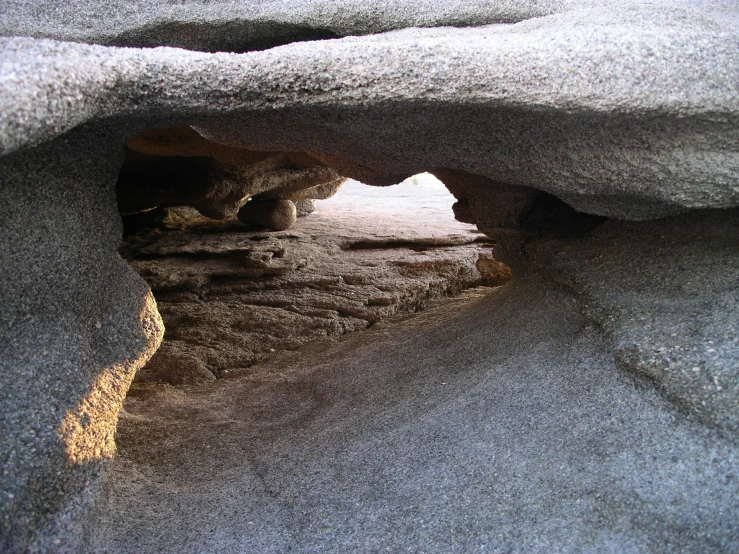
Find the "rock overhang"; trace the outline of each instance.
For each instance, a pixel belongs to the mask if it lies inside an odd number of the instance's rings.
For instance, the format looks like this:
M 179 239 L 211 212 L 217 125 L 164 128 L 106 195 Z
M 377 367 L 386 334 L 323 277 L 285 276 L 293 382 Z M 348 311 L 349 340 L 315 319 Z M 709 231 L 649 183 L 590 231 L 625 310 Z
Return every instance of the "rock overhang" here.
M 389 184 L 422 170 L 456 169 L 504 183 L 533 187 L 555 195 L 582 211 L 627 219 L 649 219 L 696 208 L 735 206 L 738 196 L 734 175 L 739 171 L 736 78 L 739 73 L 739 36 L 722 19 L 696 9 L 633 8 L 607 11 L 600 8 L 543 17 L 516 24 L 466 28 L 404 29 L 377 35 L 298 43 L 246 54 L 205 54 L 169 48 L 124 49 L 21 38 L 3 38 L 5 53 L 2 71 L 9 88 L 3 100 L 2 151 L 7 153 L 48 140 L 82 123 L 116 119 L 128 120 L 140 129 L 191 123 L 208 139 L 253 150 L 301 151 L 316 154 L 341 174 L 375 184 Z
M 9 441 L 26 436 L 30 424 L 42 429 L 35 440 L 17 448 L 18 461 L 10 465 L 13 482 L 2 490 L 16 495 L 1 528 L 19 545 L 66 537 L 72 545 L 81 537 L 75 495 L 96 481 L 82 467 L 79 480 L 59 476 L 58 414 L 80 408 L 106 388 L 99 375 L 117 371 L 121 376 L 116 398 L 105 406 L 103 467 L 110 453 L 110 432 L 129 378 L 157 346 L 162 330 L 146 334 L 136 304 L 149 296 L 145 284 L 115 255 L 120 231 L 113 192 L 125 142 L 146 129 L 190 125 L 210 141 L 253 151 L 302 152 L 338 172 L 376 185 L 391 184 L 424 169 L 448 176 L 470 217 L 487 232 L 513 214 L 486 208 L 505 196 L 526 205 L 535 191 L 546 191 L 581 211 L 626 219 L 650 219 L 698 208 L 729 208 L 739 205 L 738 47 L 737 10 L 730 2 L 607 6 L 606 2 L 491 2 L 490 10 L 522 9 L 518 16 L 458 15 L 473 2 L 437 3 L 280 2 L 300 28 L 335 34 L 369 35 L 290 44 L 246 54 L 204 53 L 165 47 L 146 50 L 82 44 L 88 42 L 134 46 L 174 46 L 218 50 L 207 34 L 217 28 L 242 34 L 252 26 L 213 27 L 216 18 L 175 17 L 167 23 L 161 3 L 116 29 L 84 21 L 94 3 L 49 4 L 8 3 L 1 9 L 6 16 L 24 4 L 33 16 L 21 25 L 9 18 L 0 38 L 0 163 L 2 191 L 13 201 L 2 207 L 0 253 L 17 263 L 2 267 L 14 293 L 3 296 L 4 313 L 20 313 L 32 296 L 36 315 L 59 326 L 65 315 L 80 312 L 80 343 L 101 352 L 118 348 L 131 363 L 121 368 L 93 357 L 65 358 L 66 349 L 37 351 L 40 333 L 32 326 L 1 332 L 14 341 L 4 378 L 23 394 L 3 394 L 3 412 L 14 414 Z M 612 329 L 613 341 L 644 335 L 650 340 L 617 351 L 624 364 L 667 383 L 666 392 L 702 414 L 703 421 L 736 432 L 734 375 L 728 370 L 737 348 L 731 336 L 718 346 L 730 352 L 713 365 L 698 363 L 706 396 L 717 401 L 704 410 L 693 390 L 697 377 L 685 383 L 670 363 L 639 358 L 654 344 L 639 323 Z M 713 305 L 717 297 L 710 290 L 698 313 L 669 312 L 689 327 L 704 318 L 729 334 L 732 311 Z M 726 253 L 704 263 L 731 281 L 737 245 L 731 239 L 731 211 L 711 220 L 722 232 Z M 655 240 L 630 237 L 614 222 L 616 242 L 634 244 L 632 256 L 647 255 Z M 206 31 L 190 43 L 176 42 L 195 27 L 186 25 L 168 37 L 155 30 L 176 22 L 200 24 Z M 56 231 L 51 241 L 39 226 L 30 233 L 23 214 L 43 207 L 42 221 Z M 44 395 L 34 395 L 13 372 L 44 376 Z M 98 327 L 83 307 L 99 304 L 113 326 Z M 677 221 L 689 234 L 712 217 L 689 214 Z M 305 39 L 288 26 L 275 34 L 275 44 Z M 560 264 L 561 281 L 583 278 L 578 267 Z M 109 288 L 97 274 L 121 272 L 120 283 Z M 676 255 L 677 279 L 693 268 Z M 660 349 L 675 348 L 670 339 L 655 335 Z M 56 412 L 39 425 L 33 420 L 53 407 Z M 399 29 L 403 27 L 450 25 L 460 28 Z M 653 328 L 673 323 L 659 314 Z M 584 249 L 606 250 L 597 240 Z M 53 497 L 53 509 L 39 511 Z M 413 5 L 426 15 L 408 14 Z M 736 300 L 729 283 L 726 297 Z
M 109 45 L 138 46 L 176 46 L 206 51 L 214 51 L 225 46 L 253 50 L 269 44 L 273 46 L 304 40 L 312 35 L 339 36 L 374 34 L 398 28 L 452 26 L 476 26 L 495 23 L 509 23 L 549 14 L 566 9 L 568 3 L 560 0 L 498 0 L 482 3 L 476 0 L 457 0 L 442 2 L 423 0 L 384 0 L 369 2 L 358 0 L 308 0 L 297 2 L 289 0 L 245 2 L 235 1 L 177 3 L 166 0 L 121 3 L 106 1 L 98 2 L 74 1 L 61 3 L 45 0 L 31 3 L 13 0 L 3 5 L 7 19 L 0 26 L 0 35 L 28 36 Z M 230 40 L 215 35 L 225 31 L 238 35 Z

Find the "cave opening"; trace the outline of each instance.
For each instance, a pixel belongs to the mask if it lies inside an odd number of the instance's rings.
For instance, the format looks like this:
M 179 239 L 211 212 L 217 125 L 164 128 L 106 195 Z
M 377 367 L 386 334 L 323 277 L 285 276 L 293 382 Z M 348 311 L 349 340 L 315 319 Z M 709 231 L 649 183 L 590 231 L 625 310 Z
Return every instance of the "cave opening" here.
M 551 194 L 445 168 L 417 174 L 393 186 L 369 186 L 343 177 L 312 153 L 288 153 L 204 150 L 191 130 L 176 131 L 191 141 L 165 141 L 166 132 L 157 130 L 157 150 L 133 140 L 118 182 L 118 202 L 126 231 L 120 253 L 153 290 L 165 328 L 164 342 L 136 376 L 120 415 L 108 496 L 90 543 L 107 547 L 133 544 L 142 551 L 191 543 L 208 552 L 236 543 L 235 551 L 258 551 L 268 541 L 278 552 L 303 551 L 341 551 L 346 544 L 357 550 L 376 538 L 405 532 L 419 514 L 432 520 L 444 537 L 467 525 L 466 514 L 501 520 L 504 531 L 517 525 L 505 523 L 509 509 L 536 523 L 542 503 L 573 495 L 586 506 L 569 517 L 569 525 L 590 528 L 608 504 L 599 485 L 602 463 L 624 456 L 643 465 L 612 468 L 615 479 L 644 481 L 686 470 L 681 460 L 666 455 L 695 439 L 668 421 L 671 410 L 653 387 L 637 386 L 620 368 L 630 362 L 610 343 L 605 324 L 571 290 L 591 292 L 589 280 L 609 279 L 600 303 L 640 271 L 621 271 L 624 242 L 611 243 L 609 234 L 622 231 L 624 223 L 578 212 Z M 656 457 L 645 460 L 638 439 L 651 433 L 671 437 Z M 687 452 L 689 465 L 699 468 L 704 460 Z M 609 244 L 615 264 L 604 270 L 608 260 Z M 530 267 L 521 272 L 516 256 Z
M 502 2 L 161 0 L 156 2 L 13 0 L 3 2 L 0 103 L 0 552 L 488 552 L 629 551 L 739 552 L 739 105 L 737 101 L 739 14 L 732 2 Z
M 511 279 L 511 269 L 492 255 L 497 242 L 479 230 L 471 221 L 461 221 L 456 206 L 460 203 L 431 172 L 414 175 L 394 186 L 374 187 L 343 177 L 308 153 L 252 151 L 220 145 L 204 138 L 192 128 L 154 129 L 137 135 L 127 143 L 125 160 L 117 181 L 117 197 L 125 234 L 120 253 L 151 288 L 166 328 L 163 343 L 148 364 L 139 371 L 130 395 L 157 384 L 196 385 L 253 373 L 255 365 L 281 351 L 298 349 L 311 342 L 331 341 L 389 319 L 424 310 L 430 303 L 457 295 L 469 288 L 502 286 Z

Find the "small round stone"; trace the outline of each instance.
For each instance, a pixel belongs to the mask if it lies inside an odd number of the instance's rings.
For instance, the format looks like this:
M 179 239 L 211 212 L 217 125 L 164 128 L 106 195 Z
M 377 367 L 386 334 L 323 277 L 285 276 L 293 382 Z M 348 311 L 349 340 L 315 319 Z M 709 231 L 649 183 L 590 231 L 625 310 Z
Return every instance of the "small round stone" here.
M 297 211 L 295 205 L 291 200 L 252 201 L 247 202 L 238 213 L 238 218 L 244 223 L 257 226 L 276 231 L 289 229 L 295 222 L 297 218 Z

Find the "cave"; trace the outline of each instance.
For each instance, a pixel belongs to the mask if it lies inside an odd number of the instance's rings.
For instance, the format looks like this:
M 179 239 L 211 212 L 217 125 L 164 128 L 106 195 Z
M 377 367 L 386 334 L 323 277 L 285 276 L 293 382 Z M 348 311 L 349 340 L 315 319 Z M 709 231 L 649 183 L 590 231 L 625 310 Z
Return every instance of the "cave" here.
M 736 85 L 739 9 L 723 4 L 659 1 L 615 6 L 605 2 L 366 2 L 202 3 L 8 1 L 0 26 L 0 521 L 2 552 L 736 552 L 739 548 L 739 164 Z
M 498 286 L 510 281 L 511 270 L 492 255 L 496 242 L 469 223 L 457 221 L 451 208 L 457 199 L 431 173 L 418 174 L 393 187 L 372 187 L 344 178 L 305 154 L 225 150 L 199 136 L 192 128 L 148 130 L 130 140 L 117 182 L 117 201 L 125 233 L 119 253 L 150 286 L 166 330 L 164 340 L 151 360 L 138 372 L 135 382 L 191 385 L 253 372 L 252 367 L 274 354 L 364 330 L 382 321 L 425 309 L 429 302 L 456 295 L 469 288 Z

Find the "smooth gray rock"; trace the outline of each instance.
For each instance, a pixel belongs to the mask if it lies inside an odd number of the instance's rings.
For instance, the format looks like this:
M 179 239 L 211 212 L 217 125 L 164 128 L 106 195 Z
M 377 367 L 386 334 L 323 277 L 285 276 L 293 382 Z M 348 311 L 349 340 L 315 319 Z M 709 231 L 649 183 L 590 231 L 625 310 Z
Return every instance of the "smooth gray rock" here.
M 89 544 L 87 552 L 139 553 L 260 552 L 510 552 L 514 553 L 637 552 L 734 553 L 739 547 L 739 453 L 736 446 L 695 422 L 687 421 L 650 387 L 641 386 L 617 369 L 607 343 L 570 298 L 529 275 L 486 296 L 477 294 L 397 323 L 383 323 L 332 346 L 278 356 L 250 376 L 191 391 L 163 387 L 128 399 L 120 426 L 120 454 L 110 482 L 109 504 L 101 507 L 97 538 Z
M 247 54 L 207 54 L 168 48 L 136 50 L 26 38 L 0 39 L 0 245 L 2 469 L 0 519 L 3 550 L 76 551 L 90 521 L 86 518 L 112 450 L 116 413 L 132 375 L 155 347 L 162 332 L 148 290 L 115 253 L 120 232 L 113 194 L 125 140 L 148 128 L 195 125 L 201 134 L 219 143 L 261 151 L 308 152 L 340 174 L 386 185 L 423 170 L 460 170 L 510 187 L 523 186 L 551 193 L 581 211 L 626 219 L 648 219 L 698 208 L 727 208 L 739 205 L 738 11 L 735 2 L 663 2 L 610 5 L 604 2 L 567 1 L 552 3 L 405 3 L 261 3 L 270 21 L 253 27 L 248 16 L 229 17 L 247 4 L 146 4 L 3 2 L 0 11 L 3 33 L 133 45 L 173 44 L 190 48 L 247 50 L 307 38 L 369 33 L 411 25 L 498 23 L 483 27 L 398 30 L 384 34 L 294 44 Z M 612 444 L 648 448 L 669 466 L 639 459 L 634 480 L 629 465 L 593 466 L 628 491 L 606 505 L 604 534 L 590 533 L 591 526 L 574 527 L 573 544 L 617 549 L 637 548 L 736 550 L 734 454 L 728 446 L 696 439 L 702 429 L 682 432 L 647 409 L 645 418 Z M 548 331 L 537 337 L 568 358 L 584 355 L 583 372 L 610 366 L 601 349 L 593 354 L 571 334 L 553 336 Z M 617 360 L 629 363 L 618 346 L 621 334 L 631 341 L 640 328 L 617 315 L 621 307 L 639 303 L 605 294 L 599 277 L 587 276 L 606 310 L 614 310 Z M 659 359 L 645 371 L 662 379 L 669 394 L 695 407 L 708 393 L 692 391 L 693 382 L 671 378 Z M 722 388 L 705 419 L 731 430 L 736 414 Z M 533 514 L 544 549 L 564 536 L 543 510 Z M 558 415 L 565 405 L 575 421 L 587 395 L 578 392 L 550 398 Z M 502 549 L 522 544 L 516 516 L 504 512 Z M 566 516 L 568 499 L 588 494 L 579 471 L 561 497 Z M 522 430 L 541 404 L 522 402 L 512 429 Z M 527 349 L 531 371 L 519 385 L 523 389 L 549 364 Z M 382 545 L 382 533 L 338 532 L 336 545 L 362 537 Z M 710 371 L 720 384 L 735 357 L 729 340 L 724 360 Z M 394 510 L 369 512 L 387 519 L 391 537 L 404 536 Z M 663 476 L 649 501 L 634 496 L 654 474 Z M 440 481 L 434 465 L 418 483 L 423 490 Z M 514 331 L 498 340 L 518 346 L 526 335 Z M 530 300 L 537 287 L 517 289 L 516 302 Z M 533 481 L 524 479 L 511 495 L 522 499 Z M 727 310 L 716 333 L 733 330 Z M 303 505 L 320 520 L 319 499 Z M 537 450 L 523 449 L 511 460 L 528 460 Z M 638 418 L 639 397 L 633 396 L 629 415 Z M 671 320 L 659 301 L 657 323 Z M 589 435 L 576 444 L 578 454 L 590 444 Z M 417 544 L 436 544 L 423 530 Z M 721 470 L 700 469 L 709 457 Z M 670 525 L 644 523 L 665 515 Z M 724 267 L 709 254 L 703 265 Z M 663 331 L 649 331 L 645 347 Z M 704 336 L 691 330 L 686 336 L 693 342 Z M 588 430 L 608 412 L 598 411 Z M 481 328 L 475 338 L 489 337 L 489 329 Z M 368 468 L 386 468 L 386 457 Z M 735 297 L 721 288 L 729 306 Z M 535 310 L 533 322 L 546 319 Z M 541 466 L 554 467 L 545 455 Z
M 441 2 L 427 0 L 254 0 L 247 2 L 228 0 L 213 2 L 202 0 L 133 0 L 124 3 L 114 0 L 8 0 L 0 6 L 0 36 L 25 36 L 110 45 L 139 47 L 170 46 L 202 51 L 243 51 L 267 48 L 293 42 L 372 34 L 403 28 L 452 26 L 466 27 L 515 22 L 560 13 L 574 12 L 584 9 L 600 9 L 612 14 L 614 3 L 607 0 L 448 0 Z M 736 4 L 730 0 L 652 0 L 647 4 L 639 1 L 625 0 L 617 4 L 650 10 L 655 6 L 673 8 L 697 8 L 723 20 L 728 25 L 736 21 Z
M 117 134 L 82 128 L 34 149 L 0 158 L 0 405 L 0 550 L 4 552 L 77 552 L 90 523 L 89 511 L 98 500 L 100 485 L 115 450 L 114 435 L 120 406 L 137 369 L 151 356 L 161 339 L 164 330 L 148 285 L 116 253 L 122 232 L 113 189 L 122 152 Z
M 609 221 L 582 238 L 546 239 L 526 246 L 528 258 L 579 299 L 584 313 L 602 328 L 611 341 L 616 360 L 623 368 L 648 379 L 671 400 L 688 413 L 739 438 L 739 247 L 739 210 L 694 212 L 653 222 L 631 222 Z
M 422 170 L 452 168 L 512 185 L 523 185 L 549 192 L 581 211 L 630 219 L 653 218 L 694 208 L 735 206 L 739 201 L 737 178 L 739 171 L 736 77 L 739 72 L 739 33 L 731 17 L 698 5 L 694 8 L 654 6 L 582 9 L 507 25 L 456 29 L 408 29 L 372 36 L 296 44 L 248 54 L 202 54 L 169 49 L 124 50 L 27 39 L 6 39 L 0 72 L 6 84 L 0 99 L 0 151 L 7 152 L 40 143 L 83 123 L 112 117 L 136 119 L 142 125 L 195 124 L 200 132 L 218 142 L 257 150 L 308 151 L 341 174 L 375 184 L 389 184 Z
M 128 400 L 120 431 L 121 454 L 109 485 L 109 504 L 100 506 L 98 530 L 87 551 L 144 552 L 256 551 L 263 552 L 403 551 L 456 552 L 734 552 L 738 546 L 739 453 L 736 437 L 736 333 L 738 218 L 729 210 L 693 213 L 652 222 L 607 222 L 581 237 L 549 237 L 527 244 L 515 280 L 491 293 L 477 291 L 401 322 L 380 322 L 370 329 L 327 344 L 309 344 L 293 354 L 282 353 L 250 370 L 247 377 L 184 393 L 163 387 L 138 391 Z M 395 200 L 386 214 L 404 220 Z M 694 362 L 701 364 L 701 376 L 684 373 Z M 356 198 L 356 210 L 368 209 L 369 198 Z M 657 387 L 634 376 L 649 376 Z

